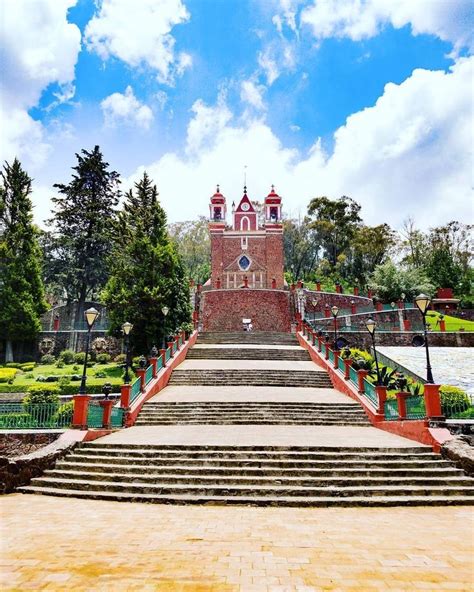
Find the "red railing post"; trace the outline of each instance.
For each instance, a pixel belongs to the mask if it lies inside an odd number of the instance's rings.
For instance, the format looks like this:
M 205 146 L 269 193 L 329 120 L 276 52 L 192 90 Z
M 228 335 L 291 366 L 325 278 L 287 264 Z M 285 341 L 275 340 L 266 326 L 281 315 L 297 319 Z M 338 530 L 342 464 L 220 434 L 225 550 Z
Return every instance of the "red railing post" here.
M 334 360 L 333 365 L 334 369 L 338 369 L 338 361 L 340 353 L 338 350 L 334 350 Z
M 441 332 L 445 332 L 446 330 L 446 324 L 445 319 L 441 319 L 439 322 L 440 330 Z
M 380 312 L 383 311 L 383 306 L 382 302 L 378 301 L 377 301 L 375 306 L 376 310 L 376 311 Z
M 163 368 L 166 367 L 166 349 L 159 349 L 162 360 L 162 366 Z
M 403 323 L 405 332 L 406 331 L 410 331 L 411 329 L 411 321 L 408 319 L 404 319 Z
M 387 396 L 387 387 L 383 386 L 384 385 L 380 385 L 375 387 L 375 390 L 377 394 L 378 400 L 378 408 L 377 413 L 383 416 L 384 416 L 385 410 L 385 403 Z
M 361 369 L 357 371 L 358 377 L 358 390 L 359 394 L 364 394 L 365 390 L 364 380 L 368 374 L 368 370 L 365 370 Z
M 353 293 L 356 297 L 357 296 L 359 295 L 359 287 L 356 287 L 356 285 L 353 289 Z
M 356 305 L 354 301 L 351 301 L 351 314 L 356 314 L 357 310 L 357 309 Z
M 399 419 L 402 420 L 406 419 L 406 398 L 411 394 L 407 392 L 397 392 L 396 394 L 398 407 Z
M 173 347 L 174 341 L 169 341 L 171 342 L 167 342 L 168 348 L 169 350 L 170 348 L 170 358 L 173 358 L 174 354 L 173 351 Z
M 328 343 L 329 342 L 326 342 L 325 355 L 325 359 L 328 360 L 329 360 L 329 353 L 330 349 Z
M 272 278 L 271 284 L 271 288 L 274 289 L 276 289 L 276 278 Z
M 314 346 L 316 342 L 317 336 L 316 337 L 316 333 L 313 329 L 311 333 L 312 341 L 312 345 Z
M 351 363 L 352 363 L 350 358 L 343 360 L 344 364 L 344 369 L 345 367 L 344 374 L 344 378 L 347 380 L 351 379 L 350 378 L 350 371 Z
M 103 400 L 99 403 L 103 410 L 102 423 L 102 427 L 107 429 L 111 429 L 111 416 L 112 408 L 115 401 L 107 399 L 108 400 Z
M 321 282 L 317 281 L 319 282 L 316 282 L 316 291 L 321 291 Z
M 82 429 L 87 429 L 88 406 L 91 398 L 89 395 L 84 395 L 78 394 L 73 396 L 74 406 L 73 412 L 72 427 Z
M 368 292 L 367 297 L 370 299 L 374 298 L 373 297 L 373 291 L 370 289 L 368 289 Z
M 130 405 L 131 385 L 129 384 L 125 384 L 121 385 L 121 408 L 126 409 L 128 409 Z
M 157 376 L 157 362 L 158 358 L 156 357 L 151 357 L 149 360 L 150 363 L 153 369 L 153 378 L 156 378 Z
M 439 418 L 443 416 L 441 404 L 441 400 L 439 390 L 441 385 L 433 384 L 424 384 L 424 395 L 426 414 L 426 418 Z
M 322 342 L 323 340 L 322 336 L 317 336 L 318 344 L 318 352 L 321 352 L 322 350 Z
M 146 369 L 144 369 L 140 368 L 136 370 L 136 375 L 140 380 L 140 388 L 141 392 L 144 392 L 145 388 L 145 377 Z
M 326 304 L 324 310 L 324 314 L 325 318 L 330 318 L 331 314 L 329 306 L 329 304 Z
M 216 289 L 220 289 L 221 287 L 221 281 L 219 276 L 216 281 Z

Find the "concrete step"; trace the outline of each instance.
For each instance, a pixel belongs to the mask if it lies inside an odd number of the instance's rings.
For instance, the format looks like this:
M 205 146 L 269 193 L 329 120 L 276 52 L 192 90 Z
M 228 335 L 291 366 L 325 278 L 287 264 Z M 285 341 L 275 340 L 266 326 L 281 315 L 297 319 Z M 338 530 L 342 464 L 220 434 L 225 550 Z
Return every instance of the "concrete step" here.
M 186 370 L 176 370 L 172 373 L 169 385 L 176 385 L 242 386 L 246 385 L 261 386 L 280 386 L 301 387 L 332 388 L 332 384 L 327 373 L 323 371 L 274 370 L 253 370 L 237 371 L 233 369 L 190 369 Z
M 289 349 L 260 349 L 254 348 L 250 349 L 240 348 L 207 348 L 203 349 L 193 348 L 189 350 L 186 358 L 191 360 L 196 359 L 204 359 L 249 360 L 272 360 L 295 361 L 311 361 L 308 351 L 302 348 L 293 350 Z
M 197 343 L 212 344 L 245 344 L 278 345 L 298 345 L 296 335 L 288 333 L 256 332 L 243 332 L 224 333 L 216 332 L 201 333 L 198 337 Z
M 175 494 L 171 495 L 147 494 L 120 492 L 111 492 L 99 490 L 82 490 L 50 487 L 37 487 L 32 485 L 19 488 L 20 492 L 63 497 L 69 497 L 110 501 L 134 502 L 164 504 L 193 505 L 236 505 L 259 506 L 316 507 L 371 507 L 422 506 L 473 505 L 473 496 L 459 496 L 436 495 L 429 496 L 413 495 L 409 497 L 393 495 L 364 497 L 355 495 L 350 497 L 312 496 L 294 496 L 290 497 L 269 495 L 260 497 L 250 496 L 237 496 L 233 497 L 225 495 L 219 496 L 186 494 L 182 495 Z

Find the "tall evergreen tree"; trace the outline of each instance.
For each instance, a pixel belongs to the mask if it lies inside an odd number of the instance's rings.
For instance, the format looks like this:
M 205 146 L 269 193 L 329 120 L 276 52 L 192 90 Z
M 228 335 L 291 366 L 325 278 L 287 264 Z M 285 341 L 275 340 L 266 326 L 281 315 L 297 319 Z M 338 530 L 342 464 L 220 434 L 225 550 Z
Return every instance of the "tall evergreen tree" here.
M 41 253 L 38 243 L 38 231 L 33 223 L 32 204 L 30 197 L 32 180 L 23 169 L 19 161 L 15 159 L 12 165 L 6 163 L 0 174 L 1 179 L 0 192 L 0 335 L 6 342 L 6 361 L 12 361 L 12 342 L 33 339 L 41 329 L 40 316 L 47 308 L 44 296 L 44 289 L 41 277 Z
M 116 247 L 113 254 L 111 266 L 111 274 L 103 293 L 103 300 L 107 306 L 112 332 L 118 335 L 123 322 L 130 321 L 134 326 L 131 336 L 132 345 L 137 353 L 147 353 L 154 344 L 160 347 L 167 335 L 177 329 L 182 324 L 190 321 L 190 310 L 189 287 L 182 261 L 166 230 L 166 215 L 158 200 L 158 190 L 145 172 L 141 180 L 135 184 L 135 190 L 131 190 L 126 194 L 123 209 L 119 215 Z M 165 317 L 161 311 L 166 306 L 170 313 Z
M 52 277 L 62 286 L 68 301 L 78 300 L 76 319 L 80 317 L 86 298 L 96 298 L 108 279 L 108 261 L 112 247 L 114 223 L 116 216 L 115 207 L 118 203 L 120 195 L 119 186 L 120 181 L 118 172 L 108 170 L 109 165 L 104 159 L 99 147 L 95 146 L 92 151 L 82 150 L 80 154 L 76 154 L 77 161 L 71 181 L 67 184 L 54 184 L 62 197 L 52 198 L 56 207 L 53 217 L 49 222 L 53 227 L 53 235 L 50 245 L 50 255 L 48 259 L 48 275 Z

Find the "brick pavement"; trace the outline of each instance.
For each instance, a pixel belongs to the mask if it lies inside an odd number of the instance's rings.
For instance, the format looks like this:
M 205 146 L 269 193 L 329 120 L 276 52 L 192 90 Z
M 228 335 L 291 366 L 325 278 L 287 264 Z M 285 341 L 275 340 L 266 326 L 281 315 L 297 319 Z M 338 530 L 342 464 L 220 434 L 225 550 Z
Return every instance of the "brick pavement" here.
M 9 592 L 40 590 L 84 592 L 120 591 L 249 592 L 306 592 L 329 591 L 362 592 L 434 590 L 471 591 L 473 586 L 473 508 L 448 507 L 324 509 L 199 507 L 161 506 L 15 495 L 1 498 L 2 520 L 2 591 Z

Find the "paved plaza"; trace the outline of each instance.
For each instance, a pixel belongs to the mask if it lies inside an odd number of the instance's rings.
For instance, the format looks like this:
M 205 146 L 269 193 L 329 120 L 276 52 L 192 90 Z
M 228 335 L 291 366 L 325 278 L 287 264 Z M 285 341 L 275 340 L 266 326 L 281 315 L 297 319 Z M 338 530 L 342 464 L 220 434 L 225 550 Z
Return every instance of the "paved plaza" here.
M 299 509 L 281 508 L 164 506 L 56 498 L 14 494 L 2 498 L 2 590 L 6 592 L 36 590 L 87 592 L 94 591 L 276 592 L 351 591 L 363 592 L 433 590 L 471 591 L 473 586 L 473 508 L 456 507 Z

